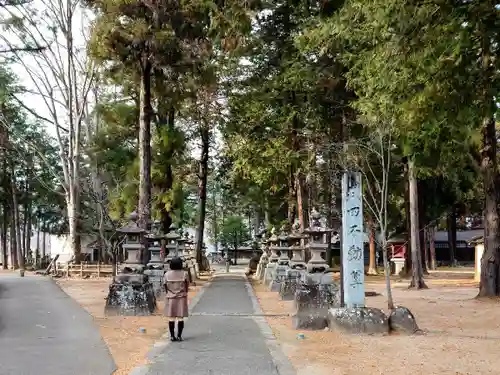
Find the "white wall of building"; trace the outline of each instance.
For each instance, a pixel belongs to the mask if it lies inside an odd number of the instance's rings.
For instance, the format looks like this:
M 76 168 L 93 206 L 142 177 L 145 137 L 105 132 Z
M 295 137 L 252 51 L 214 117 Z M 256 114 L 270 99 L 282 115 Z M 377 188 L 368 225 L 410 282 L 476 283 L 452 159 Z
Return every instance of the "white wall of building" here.
M 66 262 L 70 260 L 73 255 L 73 251 L 67 235 L 58 236 L 53 234 L 45 233 L 45 254 L 50 256 L 51 259 L 59 254 L 58 262 Z M 37 248 L 39 249 L 39 253 L 41 254 L 43 246 L 43 233 L 40 231 L 39 238 L 39 243 L 37 247 L 37 234 L 35 231 L 31 239 L 31 250 L 34 257 Z M 92 249 L 87 249 L 87 247 L 95 238 L 88 236 L 82 236 L 81 243 L 82 253 L 91 253 Z

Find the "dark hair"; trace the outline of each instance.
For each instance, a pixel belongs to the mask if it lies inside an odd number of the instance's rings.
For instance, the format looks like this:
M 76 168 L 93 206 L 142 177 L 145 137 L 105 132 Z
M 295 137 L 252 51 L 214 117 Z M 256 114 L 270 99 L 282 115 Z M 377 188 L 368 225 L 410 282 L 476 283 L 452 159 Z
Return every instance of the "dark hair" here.
M 170 269 L 173 270 L 182 270 L 183 268 L 183 263 L 181 258 L 179 257 L 174 257 L 170 262 Z

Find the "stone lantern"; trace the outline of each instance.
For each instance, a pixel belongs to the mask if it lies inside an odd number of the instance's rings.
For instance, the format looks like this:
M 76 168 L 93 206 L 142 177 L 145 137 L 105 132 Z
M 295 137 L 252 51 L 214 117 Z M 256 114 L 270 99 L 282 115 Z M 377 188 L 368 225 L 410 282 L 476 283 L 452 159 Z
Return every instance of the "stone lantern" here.
M 302 273 L 301 282 L 295 284 L 294 303 L 295 312 L 292 316 L 292 323 L 295 329 L 305 329 L 322 330 L 328 326 L 328 312 L 330 308 L 338 306 L 340 302 L 339 293 L 339 289 L 333 279 L 332 271 L 326 262 L 321 256 L 322 253 L 327 251 L 329 244 L 327 244 L 325 238 L 327 233 L 331 230 L 323 226 L 320 221 L 320 215 L 315 209 L 311 215 L 311 226 L 302 232 L 310 237 L 306 248 L 311 252 L 311 258 L 307 264 L 307 273 Z
M 195 264 L 196 263 L 194 255 L 194 242 L 187 231 L 184 234 L 185 245 L 185 249 L 186 265 L 189 275 L 190 279 L 190 283 L 192 280 L 196 279 L 197 275 Z
M 164 236 L 160 231 L 161 222 L 153 222 L 152 225 L 153 232 L 145 236 L 148 243 L 148 248 L 150 255 L 150 259 L 147 265 L 147 269 L 143 272 L 149 276 L 149 280 L 152 282 L 156 297 L 162 294 L 162 288 L 164 269 L 164 265 L 162 257 L 162 250 L 163 246 Z
M 290 248 L 293 254 L 292 258 L 290 261 L 290 268 L 295 268 L 300 267 L 306 269 L 306 264 L 303 258 L 303 248 L 301 244 L 301 240 L 305 237 L 300 233 L 300 225 L 297 221 L 292 227 L 292 231 L 289 236 Z
M 186 261 L 186 252 L 185 254 L 186 247 L 187 238 L 183 237 L 183 232 L 181 227 L 178 232 L 177 245 L 178 243 L 177 248 L 178 255 L 183 261 L 184 264 Z
M 156 307 L 156 300 L 153 287 L 149 280 L 148 275 L 144 274 L 144 266 L 142 263 L 142 254 L 146 251 L 145 240 L 146 231 L 137 225 L 138 214 L 133 212 L 127 225 L 117 230 L 117 232 L 125 236 L 124 242 L 122 246 L 126 253 L 126 259 L 122 265 L 118 275 L 113 278 L 106 301 L 105 314 L 131 315 L 149 315 L 153 313 Z
M 169 229 L 169 233 L 165 235 L 166 244 L 165 242 L 165 256 L 164 263 L 169 264 L 172 259 L 178 255 L 178 240 L 180 237 L 179 232 L 178 234 L 176 224 L 172 223 Z
M 267 265 L 269 261 L 268 248 L 268 239 L 267 239 L 265 231 L 261 232 L 260 239 L 260 245 L 262 252 L 262 254 L 260 258 L 255 277 L 258 280 L 262 280 L 264 277 L 264 272 Z
M 280 241 L 278 236 L 276 235 L 276 231 L 274 227 L 271 230 L 271 236 L 268 241 L 269 245 L 269 249 L 271 253 L 269 259 L 269 263 L 277 263 L 280 257 L 279 253 L 278 255 L 278 250 Z
M 311 215 L 311 226 L 302 232 L 310 236 L 306 248 L 311 252 L 311 258 L 307 264 L 307 271 L 310 273 L 314 273 L 323 272 L 330 268 L 321 255 L 322 253 L 327 251 L 329 244 L 326 243 L 325 238 L 326 233 L 330 232 L 331 230 L 322 226 L 320 219 L 320 215 L 315 209 Z
M 279 246 L 277 250 L 280 252 L 280 256 L 278 260 L 278 265 L 284 266 L 288 266 L 290 259 L 288 255 L 289 250 L 289 242 L 288 227 L 285 225 L 283 225 L 280 230 L 279 241 Z
M 275 232 L 274 226 L 271 230 L 271 236 L 268 241 L 269 247 L 271 253 L 264 274 L 264 281 L 266 285 L 270 284 L 273 278 L 274 271 L 277 265 L 279 259 L 279 255 L 277 253 L 277 249 L 279 246 L 279 239 Z
M 117 229 L 117 232 L 124 235 L 125 239 L 122 247 L 126 253 L 126 259 L 121 271 L 125 268 L 131 269 L 136 273 L 140 273 L 144 270 L 144 266 L 142 262 L 142 254 L 146 251 L 145 238 L 146 231 L 138 226 L 137 223 L 138 216 L 136 212 L 132 212 L 129 217 L 129 223 L 125 226 Z
M 284 282 L 289 265 L 290 260 L 288 256 L 289 247 L 288 244 L 289 239 L 287 226 L 283 225 L 280 230 L 280 234 L 278 237 L 278 247 L 275 248 L 275 251 L 280 251 L 280 256 L 278 260 L 270 286 L 271 291 L 279 291 L 281 287 L 281 283 Z
M 304 262 L 302 257 L 303 251 L 301 244 L 303 237 L 300 233 L 300 223 L 295 223 L 292 227 L 292 231 L 288 238 L 289 240 L 289 247 L 293 254 L 293 256 L 289 263 L 289 267 L 286 272 L 285 280 L 282 282 L 280 292 L 280 298 L 283 300 L 293 300 L 297 289 L 297 285 L 304 274 L 306 269 L 306 263 Z

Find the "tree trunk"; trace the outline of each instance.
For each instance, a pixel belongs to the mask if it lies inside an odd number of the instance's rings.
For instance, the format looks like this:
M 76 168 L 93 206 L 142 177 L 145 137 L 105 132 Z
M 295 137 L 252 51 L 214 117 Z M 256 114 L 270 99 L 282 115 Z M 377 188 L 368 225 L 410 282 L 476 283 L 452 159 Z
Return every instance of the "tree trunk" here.
M 500 236 L 499 223 L 500 225 L 498 206 L 500 184 L 498 178 L 496 152 L 497 145 L 495 122 L 493 118 L 485 118 L 483 122 L 483 140 L 482 161 L 481 165 L 482 169 L 485 199 L 484 220 L 484 252 L 481 261 L 481 271 L 479 292 L 477 297 L 483 297 L 500 296 Z
M 288 199 L 287 197 L 288 208 L 287 219 L 289 223 L 293 223 L 297 215 L 297 194 L 295 180 L 295 175 L 293 167 L 290 166 L 289 170 L 288 183 Z
M 418 206 L 418 195 L 417 182 L 415 174 L 414 160 L 408 159 L 408 172 L 409 192 L 410 214 L 411 259 L 412 265 L 411 282 L 409 287 L 418 289 L 427 288 L 423 278 L 422 260 L 421 257 L 419 229 Z
M 151 126 L 151 75 L 152 67 L 147 55 L 142 64 L 139 98 L 140 102 L 139 137 L 139 191 L 138 214 L 138 225 L 142 228 L 148 230 L 151 218 Z M 148 259 L 147 250 L 139 256 L 143 264 L 147 263 Z
M 42 226 L 42 245 L 41 254 L 43 260 L 46 256 L 46 230 L 47 230 L 45 221 L 43 219 Z
M 8 211 L 9 209 L 6 195 L 3 197 L 2 212 L 2 222 L 1 235 L 2 257 L 2 269 L 7 269 L 9 260 L 8 251 L 7 241 L 8 231 L 8 218 L 9 214 Z
M 158 186 L 163 194 L 167 194 L 172 190 L 174 179 L 172 167 L 174 149 L 173 138 L 175 115 L 175 110 L 171 107 L 167 112 L 165 117 L 160 119 L 160 127 L 158 130 L 160 137 L 167 137 L 168 145 L 163 145 L 166 149 L 163 156 L 161 165 L 160 167 L 163 173 L 163 177 L 160 184 Z M 160 202 L 159 208 L 161 219 L 162 229 L 164 233 L 168 233 L 169 230 L 172 223 L 172 218 L 171 213 L 174 209 L 167 210 L 164 202 Z M 161 104 L 158 105 L 161 109 Z M 167 128 L 165 130 L 161 127 Z
M 427 245 L 425 236 L 426 228 L 427 221 L 425 215 L 425 202 L 424 198 L 425 194 L 425 186 L 422 180 L 417 180 L 418 200 L 418 208 L 419 230 L 419 242 L 420 246 L 421 256 L 422 269 L 424 274 L 428 274 L 426 256 L 426 251 Z
M 429 229 L 428 233 L 429 245 L 429 265 L 431 270 L 436 270 L 437 268 L 436 256 L 435 243 L 435 230 L 436 230 L 435 226 L 430 226 Z
M 409 180 L 408 161 L 406 161 L 404 165 L 405 184 L 405 188 L 404 192 L 405 196 L 405 223 L 406 225 L 405 242 L 406 249 L 405 254 L 405 264 L 403 272 L 407 277 L 411 274 L 412 266 L 412 257 L 411 252 L 412 248 L 411 241 L 411 220 L 410 218 L 411 214 L 410 205 Z
M 447 218 L 447 225 L 448 241 L 449 257 L 451 267 L 455 266 L 456 260 L 456 235 L 457 237 L 456 214 L 455 207 L 453 207 L 449 214 Z
M 23 230 L 24 254 L 28 257 L 32 257 L 31 246 L 31 231 L 32 223 L 33 219 L 32 218 L 33 214 L 31 208 L 31 198 L 27 191 L 26 194 L 28 201 L 25 206 L 24 213 L 24 225 Z
M 481 166 L 485 199 L 484 216 L 484 250 L 481 262 L 481 273 L 478 297 L 500 296 L 500 220 L 499 216 L 500 194 L 500 180 L 498 171 L 497 150 L 497 142 L 495 116 L 497 107 L 492 88 L 495 72 L 491 59 L 491 36 L 487 29 L 490 25 L 479 24 L 479 31 L 482 53 L 481 59 L 482 67 L 482 80 L 481 84 L 483 112 L 482 132 L 483 142 L 481 153 Z M 497 10 L 493 2 L 484 5 L 491 14 L 496 14 Z
M 369 224 L 368 222 L 369 230 L 369 260 L 368 275 L 376 275 L 378 274 L 376 264 L 376 251 L 375 232 L 375 228 L 372 217 L 370 215 L 369 217 Z
M 394 305 L 391 287 L 391 282 L 390 278 L 391 272 L 390 266 L 388 258 L 387 245 L 386 232 L 382 229 L 380 234 L 381 238 L 381 242 L 383 257 L 384 271 L 386 287 L 387 299 L 388 307 L 389 311 L 394 309 Z
M 296 173 L 295 182 L 295 186 L 297 201 L 297 214 L 301 230 L 303 230 L 308 227 L 308 204 L 307 196 L 305 193 L 306 188 L 305 187 L 305 183 L 304 178 L 301 173 Z
M 37 263 L 38 261 L 38 257 L 40 260 L 40 264 L 37 264 L 37 267 L 42 265 L 41 251 L 40 242 L 40 222 L 41 222 L 40 218 L 37 213 L 36 217 L 35 215 L 36 221 L 36 239 L 35 256 L 37 259 Z
M 81 256 L 81 250 L 79 238 L 78 227 L 78 204 L 76 198 L 75 192 L 78 188 L 75 186 L 73 186 L 69 189 L 74 191 L 67 194 L 67 201 L 66 199 L 68 214 L 68 224 L 69 228 L 68 239 L 72 249 L 73 249 L 74 259 L 75 263 L 79 264 Z
M 198 224 L 196 234 L 195 254 L 198 265 L 202 266 L 202 252 L 204 236 L 206 209 L 207 189 L 208 169 L 209 155 L 210 135 L 210 131 L 207 125 L 203 125 L 200 130 L 201 143 L 202 143 L 201 155 L 199 164 L 198 185 L 198 192 L 199 196 L 198 207 Z
M 22 234 L 21 236 L 22 252 L 24 256 L 28 257 L 27 241 L 28 219 L 28 201 L 26 200 L 23 205 L 22 225 L 21 228 Z M 27 196 L 27 191 L 25 193 Z
M 10 215 L 10 230 L 9 241 L 10 239 L 11 267 L 12 269 L 16 269 L 19 268 L 17 249 L 17 245 L 15 229 L 14 218 L 12 207 L 11 206 Z
M 12 205 L 12 211 L 13 219 L 12 223 L 14 227 L 13 235 L 15 240 L 16 248 L 16 252 L 18 264 L 20 269 L 23 270 L 25 269 L 24 255 L 23 255 L 21 243 L 21 230 L 19 214 L 18 194 L 14 177 L 15 179 L 14 169 L 12 165 L 11 170 L 11 183 Z

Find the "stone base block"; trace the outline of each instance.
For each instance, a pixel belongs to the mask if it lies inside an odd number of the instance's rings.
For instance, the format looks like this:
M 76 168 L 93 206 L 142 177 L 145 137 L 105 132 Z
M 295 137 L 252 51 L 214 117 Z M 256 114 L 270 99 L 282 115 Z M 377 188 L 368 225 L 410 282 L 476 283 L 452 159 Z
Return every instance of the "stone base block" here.
M 361 308 L 333 308 L 329 310 L 328 315 L 329 326 L 330 330 L 337 330 L 350 333 L 377 334 L 389 334 L 389 324 L 388 319 L 382 310 L 374 308 L 363 307 Z
M 303 308 L 292 316 L 292 322 L 294 329 L 301 330 L 324 330 L 328 325 L 328 308 Z
M 391 330 L 400 333 L 413 334 L 421 332 L 411 311 L 405 307 L 397 306 L 391 313 L 389 317 L 389 325 Z
M 164 270 L 162 269 L 149 269 L 144 271 L 144 274 L 148 276 L 149 280 L 153 286 L 153 289 L 156 297 L 158 297 L 162 294 L 163 290 L 163 282 Z
M 110 285 L 108 296 L 106 297 L 105 314 L 108 315 L 117 315 L 136 316 L 149 315 L 153 314 L 156 308 L 156 297 L 151 283 L 137 284 L 118 284 L 114 283 Z
M 113 284 L 129 284 L 142 285 L 148 282 L 148 276 L 145 274 L 137 274 L 131 273 L 127 274 L 126 273 L 122 274 L 119 274 L 113 277 Z
M 281 283 L 280 293 L 280 296 L 281 300 L 289 301 L 294 300 L 297 283 L 297 280 L 287 280 Z
M 278 292 L 280 291 L 282 282 L 281 281 L 273 280 L 272 280 L 269 286 L 269 290 L 273 292 Z

